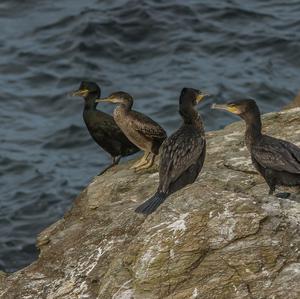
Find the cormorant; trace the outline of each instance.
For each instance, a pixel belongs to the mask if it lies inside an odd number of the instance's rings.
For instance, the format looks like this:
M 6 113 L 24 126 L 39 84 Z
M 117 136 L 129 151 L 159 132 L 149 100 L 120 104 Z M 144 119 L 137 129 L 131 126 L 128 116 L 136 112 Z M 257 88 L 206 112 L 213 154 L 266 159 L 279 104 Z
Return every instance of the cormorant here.
M 206 150 L 206 144 L 204 128 L 202 120 L 200 116 L 194 107 L 207 95 L 200 91 L 190 88 L 183 88 L 179 100 L 179 113 L 183 119 L 183 123 L 180 128 L 165 140 L 162 145 L 161 150 L 159 170 L 159 185 L 155 195 L 136 208 L 135 212 L 146 214 L 150 214 L 156 210 L 160 204 L 162 204 L 169 195 L 195 181 L 202 168 L 204 162 Z
M 276 186 L 293 186 L 300 185 L 300 148 L 289 142 L 266 135 L 262 134 L 262 127 L 260 113 L 259 109 L 255 101 L 251 99 L 247 99 L 225 104 L 213 104 L 211 108 L 226 110 L 241 117 L 246 122 L 245 141 L 247 148 L 251 155 L 252 163 L 259 173 L 263 176 L 269 187 L 269 195 L 272 195 L 275 190 Z M 279 197 L 288 197 L 290 193 L 282 193 L 275 195 Z
M 135 153 L 139 151 L 137 147 L 129 141 L 115 122 L 112 116 L 96 109 L 97 104 L 95 100 L 100 97 L 101 91 L 98 85 L 94 82 L 82 81 L 78 90 L 73 92 L 72 96 L 79 96 L 83 97 L 85 101 L 83 113 L 83 118 L 90 134 L 96 143 L 107 152 L 111 155 L 112 163 L 102 171 L 99 175 L 103 174 L 106 171 L 113 166 L 119 163 L 121 157 L 127 156 Z
M 139 112 L 132 110 L 133 102 L 132 96 L 125 92 L 119 91 L 120 92 L 115 92 L 106 98 L 96 100 L 96 102 L 109 102 L 118 104 L 113 113 L 114 119 L 129 140 L 142 150 L 144 151 L 144 156 L 131 167 L 137 170 L 145 169 L 151 167 L 153 164 L 155 156 L 159 153 L 159 149 L 162 143 L 167 137 L 165 130 L 149 117 Z

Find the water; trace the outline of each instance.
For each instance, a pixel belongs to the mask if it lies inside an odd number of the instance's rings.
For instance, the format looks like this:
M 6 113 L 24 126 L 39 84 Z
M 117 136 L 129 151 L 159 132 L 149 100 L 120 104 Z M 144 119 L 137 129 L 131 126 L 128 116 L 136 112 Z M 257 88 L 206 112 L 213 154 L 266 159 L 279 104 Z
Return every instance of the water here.
M 200 106 L 207 130 L 218 129 L 237 118 L 226 113 L 211 111 L 209 107 L 213 101 L 233 100 L 245 96 L 251 96 L 257 100 L 263 112 L 278 110 L 292 99 L 300 87 L 299 77 L 300 57 L 300 1 L 234 1 L 196 1 L 86 0 L 63 0 L 59 1 L 41 0 L 2 0 L 0 4 L 0 123 L 0 177 L 0 270 L 14 271 L 27 265 L 37 257 L 37 251 L 34 245 L 36 236 L 41 230 L 61 217 L 81 190 L 109 161 L 108 157 L 89 137 L 82 120 L 83 100 L 71 98 L 66 94 L 77 88 L 82 79 L 94 80 L 102 86 L 102 96 L 117 90 L 129 91 L 136 99 L 135 107 L 149 115 L 160 123 L 170 132 L 178 126 L 177 102 L 180 89 L 184 86 L 205 89 L 213 96 Z M 111 111 L 110 105 L 102 105 L 104 111 Z

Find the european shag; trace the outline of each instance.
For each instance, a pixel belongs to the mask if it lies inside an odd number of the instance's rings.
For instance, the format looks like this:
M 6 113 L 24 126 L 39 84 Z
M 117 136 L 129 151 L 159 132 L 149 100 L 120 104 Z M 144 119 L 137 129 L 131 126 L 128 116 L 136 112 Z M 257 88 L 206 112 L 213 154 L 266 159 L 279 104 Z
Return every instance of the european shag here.
M 247 99 L 225 104 L 213 104 L 211 108 L 226 110 L 241 117 L 246 123 L 245 141 L 247 148 L 250 152 L 253 165 L 266 181 L 269 187 L 269 194 L 272 195 L 275 190 L 276 186 L 293 186 L 300 185 L 300 148 L 289 142 L 266 135 L 262 134 L 262 127 L 260 113 L 259 109 L 255 101 L 251 99 Z M 279 193 L 277 197 L 288 197 L 290 193 Z
M 135 212 L 146 214 L 150 214 L 156 210 L 165 200 L 171 194 L 189 184 L 192 184 L 196 179 L 203 166 L 206 150 L 206 144 L 204 128 L 202 120 L 200 116 L 194 107 L 207 95 L 200 91 L 190 88 L 183 88 L 179 100 L 179 113 L 183 119 L 183 123 L 180 128 L 165 140 L 162 145 L 161 150 L 159 170 L 159 185 L 155 195 L 136 208 Z
M 113 113 L 114 119 L 129 140 L 139 148 L 144 151 L 144 156 L 131 167 L 137 170 L 145 169 L 151 167 L 153 164 L 155 156 L 159 153 L 159 149 L 162 143 L 167 137 L 165 130 L 149 117 L 139 112 L 132 110 L 133 102 L 133 98 L 127 93 L 119 91 L 111 94 L 109 97 L 96 100 L 96 102 L 109 102 L 118 104 Z
M 112 116 L 96 109 L 97 104 L 96 99 L 100 97 L 101 91 L 98 85 L 93 82 L 82 81 L 78 90 L 71 95 L 76 96 L 81 96 L 85 99 L 83 114 L 83 118 L 90 134 L 96 143 L 107 152 L 111 155 L 112 163 L 102 171 L 99 175 L 103 174 L 106 171 L 113 166 L 119 163 L 121 157 L 127 156 L 138 152 L 139 150 L 135 145 L 131 143 L 114 121 Z

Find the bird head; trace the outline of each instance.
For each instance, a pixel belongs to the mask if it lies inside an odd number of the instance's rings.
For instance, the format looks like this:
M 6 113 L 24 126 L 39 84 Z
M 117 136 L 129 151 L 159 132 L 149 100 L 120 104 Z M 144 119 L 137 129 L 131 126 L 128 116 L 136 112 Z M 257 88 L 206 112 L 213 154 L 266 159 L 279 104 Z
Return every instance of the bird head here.
M 78 90 L 74 91 L 72 94 L 72 96 L 80 96 L 85 98 L 89 96 L 89 95 L 93 95 L 97 97 L 99 97 L 101 92 L 100 88 L 96 83 L 87 81 L 82 81 Z
M 194 106 L 201 102 L 208 94 L 207 93 L 200 90 L 195 89 L 191 88 L 183 88 L 180 95 L 180 105 L 192 104 Z
M 111 94 L 107 97 L 98 99 L 97 98 L 96 103 L 103 102 L 108 102 L 116 104 L 123 104 L 127 105 L 128 104 L 132 104 L 133 100 L 132 96 L 125 92 L 119 91 Z
M 225 110 L 237 115 L 241 116 L 254 110 L 258 109 L 258 108 L 255 101 L 252 99 L 244 99 L 242 100 L 231 102 L 224 104 L 214 104 L 210 107 L 213 109 Z

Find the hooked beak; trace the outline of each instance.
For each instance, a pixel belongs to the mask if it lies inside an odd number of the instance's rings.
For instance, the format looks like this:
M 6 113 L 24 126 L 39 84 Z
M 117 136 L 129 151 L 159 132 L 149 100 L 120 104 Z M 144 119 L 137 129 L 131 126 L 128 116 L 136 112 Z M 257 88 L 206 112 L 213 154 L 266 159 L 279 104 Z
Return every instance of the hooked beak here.
M 209 95 L 209 94 L 205 92 L 206 93 L 199 93 L 196 98 L 196 100 L 197 104 L 205 98 L 205 97 Z
M 120 102 L 120 100 L 118 98 L 109 96 L 109 97 L 97 99 L 95 101 L 96 103 L 103 102 L 108 102 L 116 104 L 119 104 Z
M 228 111 L 228 107 L 227 104 L 218 104 L 214 103 L 213 105 L 212 103 L 211 109 L 225 110 Z
M 216 103 L 212 104 L 211 109 L 225 110 L 234 114 L 240 114 L 240 110 L 237 107 L 226 104 L 214 104 Z
M 95 100 L 96 103 L 103 102 L 112 102 L 112 100 L 108 97 L 104 98 L 100 98 Z
M 84 89 L 86 90 L 81 90 L 73 91 L 75 92 L 71 93 L 71 96 L 82 96 L 84 97 L 88 95 L 89 91 L 90 90 Z

